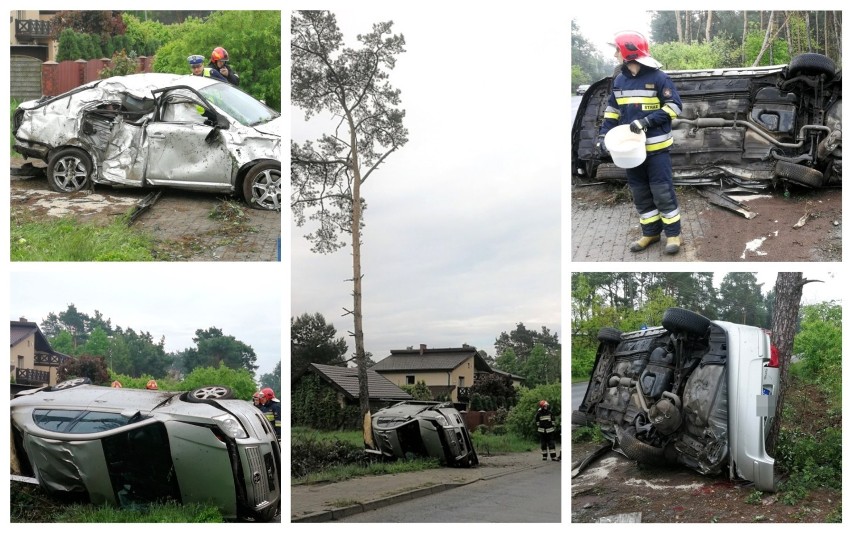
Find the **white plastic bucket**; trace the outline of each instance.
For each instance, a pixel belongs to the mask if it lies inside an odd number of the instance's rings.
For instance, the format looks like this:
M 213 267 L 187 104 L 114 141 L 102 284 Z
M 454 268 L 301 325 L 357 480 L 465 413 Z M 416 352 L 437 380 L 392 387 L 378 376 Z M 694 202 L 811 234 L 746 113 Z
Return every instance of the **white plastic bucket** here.
M 621 168 L 633 168 L 643 163 L 646 157 L 646 152 L 645 145 L 646 137 L 644 131 L 637 134 L 631 132 L 629 125 L 625 124 L 613 128 L 605 135 L 604 142 L 606 147 L 610 154 L 615 165 Z

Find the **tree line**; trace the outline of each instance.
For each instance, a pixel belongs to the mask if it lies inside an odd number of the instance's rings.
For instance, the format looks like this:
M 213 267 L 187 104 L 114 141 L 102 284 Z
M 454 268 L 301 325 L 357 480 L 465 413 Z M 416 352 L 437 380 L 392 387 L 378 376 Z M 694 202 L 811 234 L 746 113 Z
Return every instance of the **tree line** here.
M 495 355 L 491 356 L 483 349 L 477 351 L 493 369 L 525 377 L 524 385 L 529 388 L 541 385 L 557 383 L 561 381 L 561 345 L 557 334 L 543 326 L 538 330 L 528 328 L 521 321 L 510 331 L 503 331 L 494 340 Z M 328 323 L 322 313 L 303 313 L 302 315 L 291 317 L 291 375 L 294 376 L 312 363 L 327 365 L 345 366 L 355 358 L 346 358 L 348 347 L 345 338 L 337 336 L 335 325 Z M 372 353 L 367 352 L 368 368 L 375 364 Z M 490 383 L 483 383 L 485 389 L 494 385 Z
M 624 331 L 633 331 L 641 328 L 660 325 L 663 313 L 670 307 L 681 307 L 701 314 L 712 320 L 721 320 L 771 329 L 775 298 L 774 289 L 763 291 L 763 284 L 758 282 L 754 273 L 736 272 L 725 274 L 717 287 L 713 273 L 687 272 L 601 272 L 597 273 L 572 273 L 571 335 L 572 339 L 572 376 L 588 376 L 598 346 L 597 333 L 602 327 L 614 327 Z
M 40 328 L 54 350 L 73 357 L 72 366 L 83 359 L 89 364 L 103 365 L 103 370 L 109 375 L 120 375 L 140 379 L 145 376 L 160 378 L 180 379 L 200 368 L 225 368 L 244 372 L 253 377 L 258 369 L 256 353 L 251 346 L 216 327 L 195 330 L 194 345 L 176 352 L 166 352 L 165 347 L 165 336 L 156 338 L 149 332 L 115 325 L 97 309 L 92 315 L 79 311 L 72 302 L 63 312 L 50 312 L 42 322 Z M 263 374 L 257 381 L 280 391 L 280 362 L 271 374 Z
M 803 53 L 819 53 L 832 59 L 836 65 L 842 65 L 842 11 L 698 11 L 682 10 L 678 11 L 652 11 L 650 17 L 650 50 L 653 57 L 662 63 L 664 70 L 676 70 L 747 67 L 786 64 L 794 57 Z M 595 49 L 572 20 L 572 86 L 593 82 L 610 75 L 617 63 L 607 51 L 602 52 Z

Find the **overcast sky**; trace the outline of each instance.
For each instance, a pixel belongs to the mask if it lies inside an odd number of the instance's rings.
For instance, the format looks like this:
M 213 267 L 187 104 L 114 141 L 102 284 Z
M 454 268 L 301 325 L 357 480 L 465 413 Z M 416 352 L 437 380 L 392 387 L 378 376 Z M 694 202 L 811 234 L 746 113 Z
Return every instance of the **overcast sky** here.
M 272 372 L 276 363 L 281 360 L 283 285 L 278 264 L 252 264 L 252 279 L 263 279 L 262 285 L 245 279 L 248 265 L 232 264 L 194 264 L 160 263 L 147 265 L 123 264 L 75 264 L 53 264 L 13 265 L 16 270 L 10 274 L 9 318 L 16 321 L 21 317 L 40 324 L 52 312 L 58 314 L 72 304 L 81 312 L 91 316 L 98 311 L 115 326 L 149 332 L 157 343 L 164 336 L 166 352 L 175 352 L 195 346 L 192 340 L 196 330 L 214 327 L 252 347 L 257 357 L 258 370 L 255 377 Z
M 365 348 L 379 361 L 392 350 L 425 344 L 431 347 L 458 347 L 466 343 L 494 355 L 494 339 L 520 322 L 538 331 L 544 325 L 561 337 L 560 248 L 561 165 L 567 156 L 568 132 L 567 108 L 569 17 L 542 9 L 485 10 L 454 3 L 451 10 L 396 7 L 373 9 L 359 4 L 357 9 L 335 9 L 339 25 L 347 40 L 370 31 L 374 22 L 393 20 L 395 33 L 403 33 L 407 45 L 389 79 L 400 91 L 410 141 L 370 177 L 362 191 L 368 205 L 362 251 Z M 343 308 L 352 309 L 351 246 L 331 255 L 312 255 L 303 228 L 292 227 L 292 314 L 321 312 L 350 343 L 350 357 L 354 346 L 346 332 L 353 329 L 352 316 L 342 317 Z M 330 123 L 306 124 L 298 109 L 292 109 L 294 140 L 313 138 Z
M 573 12 L 571 16 L 575 23 L 580 34 L 597 48 L 603 57 L 609 57 L 613 55 L 614 49 L 609 43 L 613 43 L 613 36 L 620 31 L 631 30 L 638 31 L 646 36 L 650 41 L 650 11 L 637 8 L 629 9 L 608 9 L 605 14 L 595 9 L 584 9 Z

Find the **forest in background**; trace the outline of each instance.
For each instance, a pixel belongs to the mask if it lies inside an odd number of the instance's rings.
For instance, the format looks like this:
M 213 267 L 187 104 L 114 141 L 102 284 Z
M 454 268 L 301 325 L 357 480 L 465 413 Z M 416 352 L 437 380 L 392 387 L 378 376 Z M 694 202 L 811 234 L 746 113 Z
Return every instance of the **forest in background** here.
M 650 51 L 653 57 L 662 63 L 664 70 L 683 70 L 709 68 L 729 68 L 786 64 L 794 57 L 803 53 L 819 53 L 831 58 L 837 66 L 842 64 L 842 11 L 679 11 L 651 11 Z M 581 84 L 588 84 L 611 75 L 616 64 L 610 50 L 597 50 L 572 19 L 572 90 Z

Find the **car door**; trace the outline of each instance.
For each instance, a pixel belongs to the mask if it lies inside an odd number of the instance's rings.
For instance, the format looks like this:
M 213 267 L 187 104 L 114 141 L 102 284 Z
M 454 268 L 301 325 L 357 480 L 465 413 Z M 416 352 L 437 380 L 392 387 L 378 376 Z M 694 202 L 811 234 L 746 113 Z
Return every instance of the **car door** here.
M 154 91 L 157 102 L 156 118 L 146 126 L 147 157 L 145 177 L 148 184 L 201 190 L 231 191 L 234 165 L 221 129 L 225 129 L 230 125 L 203 97 L 189 87 L 181 86 Z

